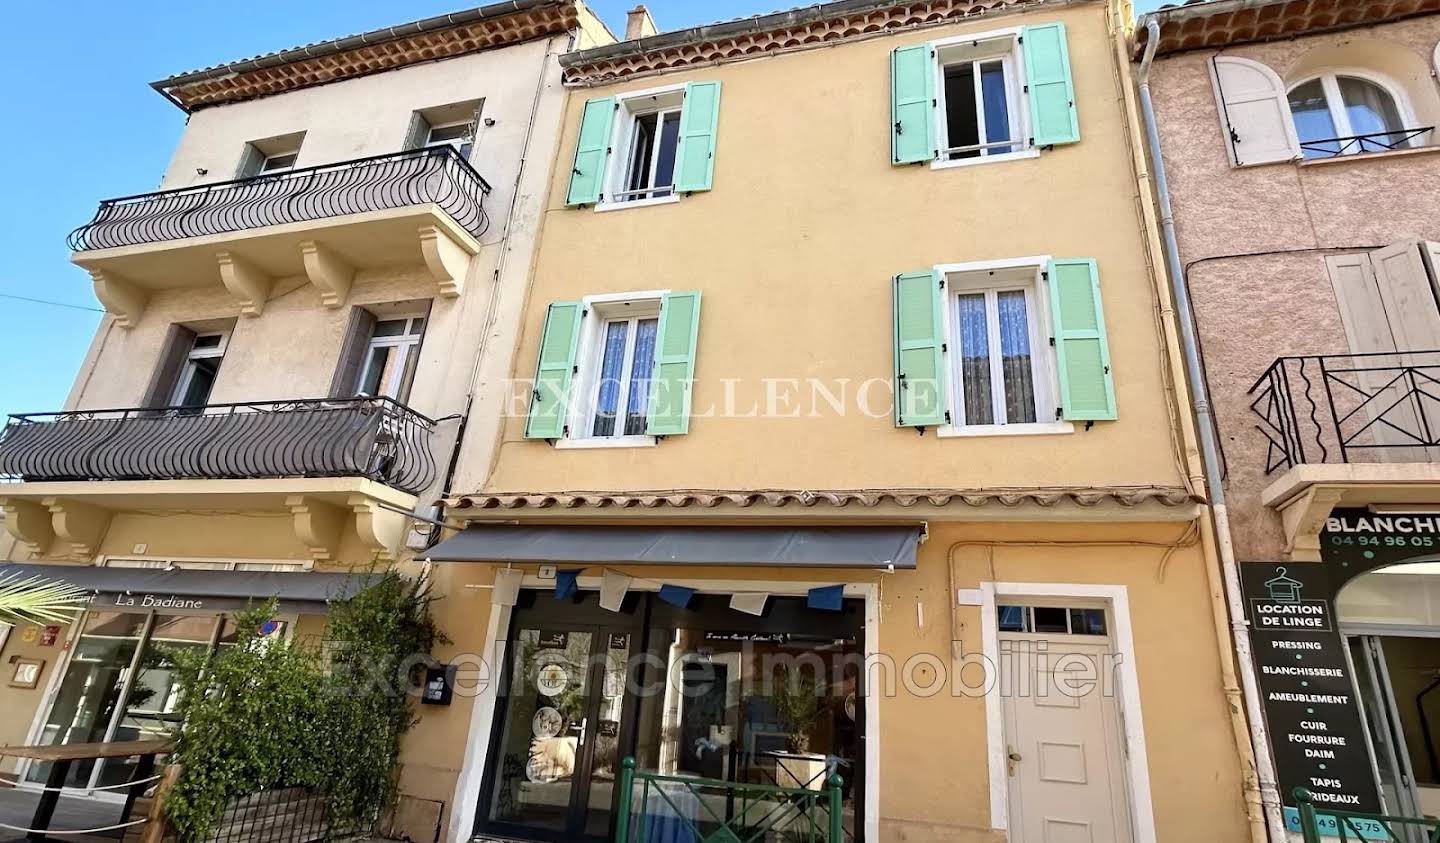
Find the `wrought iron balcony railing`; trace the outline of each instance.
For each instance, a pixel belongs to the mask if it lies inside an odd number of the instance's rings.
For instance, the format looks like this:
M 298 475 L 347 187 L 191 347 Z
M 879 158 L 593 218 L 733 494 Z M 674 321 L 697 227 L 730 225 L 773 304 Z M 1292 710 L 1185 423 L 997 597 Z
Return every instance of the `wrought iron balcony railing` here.
M 414 150 L 224 182 L 105 200 L 92 221 L 72 232 L 68 241 L 72 250 L 79 251 L 153 243 L 246 230 L 271 225 L 318 220 L 350 214 L 434 203 L 478 239 L 489 225 L 481 200 L 491 187 L 452 146 Z
M 222 479 L 321 477 L 365 477 L 415 495 L 423 491 L 437 476 L 437 464 L 430 445 L 436 422 L 388 398 L 354 398 L 220 404 L 197 407 L 144 408 L 14 415 L 0 436 L 0 478 L 25 481 Z
M 1352 136 L 1306 141 L 1299 143 L 1305 158 L 1333 157 L 1352 154 L 1388 151 L 1426 145 L 1418 142 L 1422 136 L 1433 133 L 1434 126 L 1384 131 Z
M 1250 387 L 1251 409 L 1261 420 L 1257 427 L 1268 439 L 1265 470 L 1267 474 L 1301 464 L 1374 462 L 1395 463 L 1440 462 L 1440 351 L 1405 352 L 1293 357 L 1281 357 Z

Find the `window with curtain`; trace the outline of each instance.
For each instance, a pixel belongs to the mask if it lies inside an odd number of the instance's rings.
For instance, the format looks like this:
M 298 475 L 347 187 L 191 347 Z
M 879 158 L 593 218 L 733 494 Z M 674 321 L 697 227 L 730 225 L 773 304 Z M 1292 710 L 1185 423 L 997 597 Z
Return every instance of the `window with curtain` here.
M 1400 107 L 1394 95 L 1382 85 L 1369 79 L 1332 73 L 1313 78 L 1291 88 L 1288 96 L 1290 111 L 1304 156 L 1308 159 L 1328 158 L 1341 155 L 1383 151 L 1410 147 L 1416 139 L 1414 130 L 1408 129 Z
M 978 427 L 1031 424 L 1054 421 L 1048 343 L 1043 342 L 1044 319 L 1038 308 L 1038 266 L 1021 267 L 950 274 L 946 285 L 951 294 L 951 340 L 954 389 L 952 423 L 960 427 Z
M 653 369 L 658 318 L 611 319 L 604 323 L 603 342 L 595 388 L 594 411 L 589 432 L 592 437 L 641 436 L 645 434 L 650 382 Z

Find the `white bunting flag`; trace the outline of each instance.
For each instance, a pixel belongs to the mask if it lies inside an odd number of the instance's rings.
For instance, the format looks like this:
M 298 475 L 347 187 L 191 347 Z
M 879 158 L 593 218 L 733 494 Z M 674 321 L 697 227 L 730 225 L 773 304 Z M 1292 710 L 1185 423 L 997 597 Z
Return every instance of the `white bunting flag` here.
M 730 607 L 734 610 L 752 615 L 759 616 L 764 613 L 766 603 L 770 595 L 766 593 L 737 593 L 732 595 Z
M 627 594 L 632 581 L 631 577 L 622 573 L 614 572 L 607 569 L 603 573 L 599 602 L 601 607 L 609 611 L 616 612 L 620 611 L 623 602 Z

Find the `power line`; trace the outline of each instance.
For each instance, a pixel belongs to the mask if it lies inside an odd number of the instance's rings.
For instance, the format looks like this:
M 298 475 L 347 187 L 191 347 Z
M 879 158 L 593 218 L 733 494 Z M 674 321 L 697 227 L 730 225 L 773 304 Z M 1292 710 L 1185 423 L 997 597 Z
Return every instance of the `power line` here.
M 0 293 L 0 298 L 4 298 L 64 308 L 89 311 L 93 312 L 104 313 L 104 309 L 74 304 L 27 297 L 10 294 Z

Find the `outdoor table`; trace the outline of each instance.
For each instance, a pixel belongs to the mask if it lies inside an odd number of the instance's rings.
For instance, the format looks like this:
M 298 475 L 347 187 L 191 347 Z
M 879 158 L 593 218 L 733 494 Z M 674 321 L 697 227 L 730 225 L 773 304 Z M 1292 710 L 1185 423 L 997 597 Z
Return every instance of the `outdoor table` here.
M 83 760 L 93 760 L 139 756 L 134 785 L 130 787 L 121 816 L 121 823 L 127 823 L 135 801 L 144 790 L 146 781 L 153 774 L 156 756 L 173 750 L 174 742 L 168 739 L 156 740 L 0 747 L 0 755 L 52 763 L 44 791 L 36 808 L 27 838 L 32 841 L 44 841 L 65 782 L 73 762 Z

